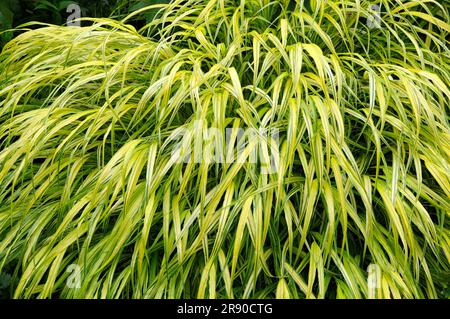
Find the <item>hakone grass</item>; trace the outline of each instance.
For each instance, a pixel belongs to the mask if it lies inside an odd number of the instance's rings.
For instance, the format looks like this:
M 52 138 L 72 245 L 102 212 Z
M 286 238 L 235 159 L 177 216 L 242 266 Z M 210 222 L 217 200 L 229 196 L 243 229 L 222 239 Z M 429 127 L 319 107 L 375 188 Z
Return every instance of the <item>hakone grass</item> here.
M 445 298 L 449 285 L 450 141 L 449 110 L 450 90 L 449 3 L 431 0 L 419 1 L 381 0 L 380 27 L 368 27 L 367 19 L 373 18 L 372 1 L 323 1 L 249 0 L 178 0 L 142 9 L 121 21 L 93 18 L 91 26 L 79 28 L 46 25 L 23 32 L 5 46 L 0 56 L 0 272 L 11 275 L 10 295 L 18 298 Z M 179 162 L 172 157 L 177 133 L 189 132 L 182 141 L 183 151 L 206 134 L 206 128 L 232 129 L 231 142 L 237 144 L 238 128 L 279 129 L 279 159 L 276 172 L 262 175 L 260 164 L 247 161 L 252 151 L 269 149 L 272 142 L 259 136 L 244 144 L 241 161 L 219 163 L 206 160 Z M 153 21 L 138 31 L 128 21 L 136 14 L 157 8 L 161 10 Z M 81 267 L 80 288 L 67 285 L 70 264 Z M 370 266 L 380 270 L 376 288 L 368 284 Z M 206 123 L 200 130 L 194 123 Z

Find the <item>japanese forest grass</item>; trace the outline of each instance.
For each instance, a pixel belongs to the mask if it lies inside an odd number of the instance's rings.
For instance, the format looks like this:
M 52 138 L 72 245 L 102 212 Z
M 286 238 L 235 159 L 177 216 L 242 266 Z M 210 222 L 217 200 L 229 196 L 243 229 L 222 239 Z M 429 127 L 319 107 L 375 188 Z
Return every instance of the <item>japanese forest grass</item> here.
M 175 1 L 162 7 L 154 21 L 138 31 L 125 20 L 96 19 L 91 26 L 82 28 L 47 25 L 24 32 L 7 44 L 0 55 L 0 273 L 11 275 L 10 297 L 21 298 L 441 298 L 448 294 L 449 273 L 450 151 L 449 104 L 450 100 L 449 8 L 437 1 L 382 1 L 380 26 L 370 24 L 370 1 L 313 1 L 306 7 L 299 1 Z M 174 136 L 182 130 L 190 132 L 182 142 L 189 145 L 206 134 L 206 128 L 233 131 L 231 142 L 236 143 L 238 127 L 279 130 L 277 171 L 264 175 L 259 164 L 246 161 L 252 151 L 267 147 L 267 140 L 259 136 L 243 146 L 241 161 L 223 162 L 173 160 Z M 68 284 L 74 264 L 80 268 L 78 288 Z M 368 269 L 376 270 L 375 286 L 368 281 Z M 194 125 L 197 120 L 205 123 L 202 130 Z

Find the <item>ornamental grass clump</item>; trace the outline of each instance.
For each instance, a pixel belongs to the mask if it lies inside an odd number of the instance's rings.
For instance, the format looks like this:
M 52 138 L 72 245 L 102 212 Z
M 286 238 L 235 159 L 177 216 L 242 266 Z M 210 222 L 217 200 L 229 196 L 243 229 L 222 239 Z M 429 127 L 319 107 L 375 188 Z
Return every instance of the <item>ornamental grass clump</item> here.
M 439 1 L 378 0 L 379 14 L 369 1 L 176 0 L 171 3 L 140 9 L 121 21 L 94 18 L 87 27 L 34 26 L 7 44 L 0 55 L 0 272 L 11 275 L 10 295 L 20 298 L 446 298 L 449 283 L 450 141 L 449 110 L 450 91 L 449 6 Z M 160 10 L 153 21 L 138 31 L 129 22 L 134 16 L 156 8 Z M 215 153 L 237 156 L 206 158 L 206 141 L 214 140 Z M 200 157 L 189 156 L 200 145 Z M 218 137 L 208 139 L 212 128 Z M 277 131 L 276 137 L 260 132 Z M 272 168 L 263 170 L 268 158 Z

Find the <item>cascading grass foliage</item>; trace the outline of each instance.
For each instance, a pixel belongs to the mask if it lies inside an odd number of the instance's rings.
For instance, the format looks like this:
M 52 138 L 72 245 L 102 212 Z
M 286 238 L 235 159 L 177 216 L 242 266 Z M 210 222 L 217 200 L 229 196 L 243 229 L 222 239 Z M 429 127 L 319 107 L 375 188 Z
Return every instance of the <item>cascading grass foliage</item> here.
M 0 56 L 0 272 L 11 275 L 10 295 L 19 298 L 274 298 L 446 298 L 449 280 L 450 144 L 449 108 L 450 92 L 449 14 L 447 2 L 381 0 L 381 20 L 373 19 L 372 1 L 200 0 L 177 0 L 155 7 L 162 9 L 154 20 L 139 31 L 126 22 L 143 9 L 123 20 L 95 19 L 92 26 L 80 28 L 46 26 L 25 32 L 7 44 Z M 182 142 L 188 146 L 213 126 L 222 132 L 231 127 L 233 144 L 239 128 L 275 128 L 279 130 L 279 161 L 276 172 L 263 175 L 257 162 L 237 161 L 226 163 L 173 160 L 174 136 L 182 129 L 192 132 Z M 81 268 L 79 289 L 67 285 L 70 264 Z M 265 148 L 264 139 L 257 138 L 244 145 L 243 160 L 254 150 Z M 375 285 L 368 283 L 368 267 L 377 270 Z M 207 124 L 202 129 L 194 125 L 197 120 Z

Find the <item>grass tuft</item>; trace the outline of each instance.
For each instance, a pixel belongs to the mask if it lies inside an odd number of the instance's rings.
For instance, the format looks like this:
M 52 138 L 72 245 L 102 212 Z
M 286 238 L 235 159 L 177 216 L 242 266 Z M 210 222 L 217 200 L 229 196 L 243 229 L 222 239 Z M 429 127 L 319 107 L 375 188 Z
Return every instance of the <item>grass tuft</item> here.
M 160 10 L 153 21 L 138 31 L 128 22 L 138 11 L 122 21 L 94 18 L 90 27 L 77 28 L 48 25 L 24 32 L 7 44 L 0 55 L 0 272 L 8 275 L 11 297 L 22 298 L 444 298 L 449 284 L 450 142 L 449 109 L 450 92 L 449 9 L 437 1 L 381 0 L 380 28 L 373 27 L 373 12 L 368 1 L 276 1 L 177 0 L 139 10 Z M 240 160 L 219 163 L 207 160 L 180 162 L 172 158 L 176 135 L 183 134 L 182 151 L 206 134 L 209 127 L 223 134 L 229 129 L 232 143 L 238 144 L 239 129 L 278 129 L 279 161 L 275 172 L 262 175 L 260 165 L 248 160 L 255 150 L 267 153 L 274 141 L 257 136 L 241 146 Z M 74 278 L 69 266 L 80 266 L 79 288 L 67 284 Z M 373 269 L 377 278 L 375 287 L 367 283 Z

